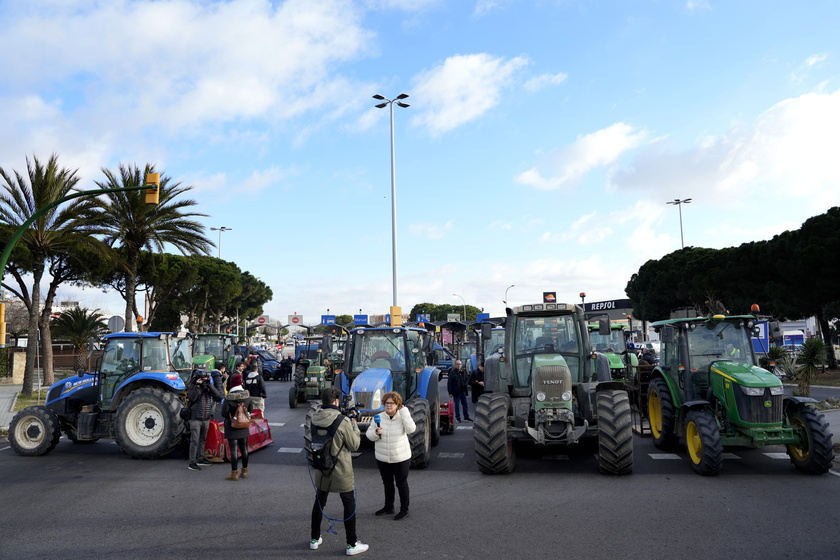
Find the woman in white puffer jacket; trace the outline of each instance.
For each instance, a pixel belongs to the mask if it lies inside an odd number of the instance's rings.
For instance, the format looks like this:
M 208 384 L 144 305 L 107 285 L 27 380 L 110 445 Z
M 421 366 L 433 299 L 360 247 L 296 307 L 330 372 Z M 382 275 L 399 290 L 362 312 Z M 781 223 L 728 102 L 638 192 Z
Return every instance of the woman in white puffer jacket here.
M 375 458 L 384 484 L 385 506 L 374 513 L 378 515 L 394 514 L 395 485 L 400 497 L 400 509 L 393 519 L 400 520 L 408 516 L 409 502 L 409 489 L 407 481 L 411 459 L 411 449 L 408 436 L 417 429 L 408 409 L 403 404 L 400 395 L 394 391 L 384 394 L 385 414 L 380 415 L 380 422 L 375 429 L 372 425 L 366 432 L 368 439 L 375 442 Z

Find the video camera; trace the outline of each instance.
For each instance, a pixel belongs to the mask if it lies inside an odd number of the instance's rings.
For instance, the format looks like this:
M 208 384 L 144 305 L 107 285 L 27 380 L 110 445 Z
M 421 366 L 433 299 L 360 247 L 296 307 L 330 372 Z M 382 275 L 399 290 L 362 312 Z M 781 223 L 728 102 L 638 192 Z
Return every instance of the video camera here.
M 351 419 L 358 419 L 360 416 L 360 414 L 354 403 L 352 396 L 348 394 L 343 397 L 341 405 L 341 412 L 346 416 Z

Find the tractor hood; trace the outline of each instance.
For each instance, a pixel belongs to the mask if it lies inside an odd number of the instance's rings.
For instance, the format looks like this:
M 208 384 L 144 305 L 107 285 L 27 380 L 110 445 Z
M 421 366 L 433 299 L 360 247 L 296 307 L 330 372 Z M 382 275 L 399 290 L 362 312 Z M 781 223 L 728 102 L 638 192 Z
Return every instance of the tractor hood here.
M 610 352 L 603 354 L 609 359 L 610 369 L 625 369 L 625 365 L 620 354 Z
M 711 363 L 711 372 L 746 387 L 768 387 L 781 386 L 782 384 L 780 379 L 771 373 L 761 368 L 742 362 L 724 360 Z
M 384 368 L 370 368 L 358 375 L 352 382 L 351 391 L 353 401 L 361 412 L 365 415 L 370 412 L 379 412 L 383 410 L 382 397 L 384 394 L 393 390 L 392 377 L 391 370 Z

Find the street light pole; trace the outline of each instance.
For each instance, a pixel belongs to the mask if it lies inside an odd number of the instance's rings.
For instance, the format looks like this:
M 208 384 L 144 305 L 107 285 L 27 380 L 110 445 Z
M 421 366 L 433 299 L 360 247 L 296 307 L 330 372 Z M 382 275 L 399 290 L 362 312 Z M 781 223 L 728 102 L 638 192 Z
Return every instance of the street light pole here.
M 466 312 L 465 301 L 463 297 L 457 294 L 451 294 L 454 296 L 461 298 L 463 303 L 464 317 L 463 321 L 465 324 L 467 319 L 466 316 Z
M 688 198 L 689 199 L 675 199 L 671 201 L 666 202 L 666 204 L 678 206 L 679 210 L 680 227 L 681 237 L 681 246 L 684 250 L 683 227 L 681 209 L 681 205 L 691 203 L 692 199 Z
M 394 103 L 401 107 L 406 108 L 411 106 L 401 100 L 410 97 L 406 94 L 402 93 L 393 99 L 389 99 L 379 94 L 373 95 L 373 98 L 384 102 L 375 105 L 376 108 L 390 107 L 390 131 L 391 153 L 391 191 L 392 199 L 391 203 L 392 223 L 392 254 L 393 308 L 398 306 L 397 299 L 398 288 L 397 275 L 397 244 L 396 199 L 395 158 L 394 131 L 394 111 L 393 107 Z
M 218 255 L 218 258 L 221 259 L 222 236 L 222 233 L 226 231 L 230 231 L 233 229 L 223 226 L 219 228 L 214 227 L 210 227 L 211 231 L 219 231 Z
M 510 289 L 514 287 L 515 287 L 515 285 L 511 285 L 506 289 L 505 294 L 505 298 L 503 301 L 504 304 L 507 305 L 507 294 L 509 290 Z

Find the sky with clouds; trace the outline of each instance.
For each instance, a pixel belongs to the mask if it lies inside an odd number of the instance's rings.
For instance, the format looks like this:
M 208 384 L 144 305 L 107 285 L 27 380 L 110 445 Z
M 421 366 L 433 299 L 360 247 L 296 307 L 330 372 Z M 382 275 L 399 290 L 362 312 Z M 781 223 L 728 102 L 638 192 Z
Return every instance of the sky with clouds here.
M 840 6 L 836 1 L 599 0 L 0 0 L 0 168 L 24 172 L 27 157 L 59 154 L 61 165 L 78 170 L 83 189 L 102 179 L 102 168 L 150 164 L 191 189 L 213 243 L 220 239 L 210 228 L 226 226 L 220 255 L 269 284 L 275 297 L 264 309 L 275 320 L 296 312 L 313 324 L 324 314 L 386 313 L 392 302 L 391 170 L 390 109 L 377 109 L 373 95 L 408 95 L 409 108 L 394 107 L 398 268 L 397 303 L 406 311 L 419 302 L 471 304 L 500 316 L 507 287 L 509 304 L 539 301 L 543 291 L 556 291 L 561 301 L 624 299 L 626 282 L 646 260 L 658 258 L 681 247 L 679 209 L 665 201 L 692 198 L 681 209 L 685 246 L 720 248 L 772 237 L 840 204 L 840 54 L 837 50 Z M 114 295 L 65 287 L 58 297 L 119 314 L 122 307 Z

